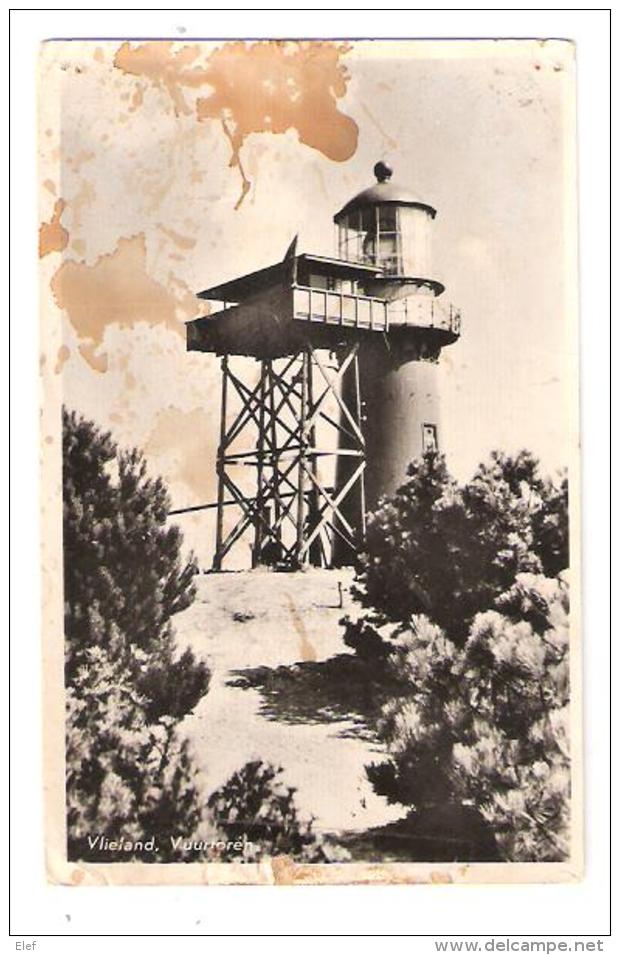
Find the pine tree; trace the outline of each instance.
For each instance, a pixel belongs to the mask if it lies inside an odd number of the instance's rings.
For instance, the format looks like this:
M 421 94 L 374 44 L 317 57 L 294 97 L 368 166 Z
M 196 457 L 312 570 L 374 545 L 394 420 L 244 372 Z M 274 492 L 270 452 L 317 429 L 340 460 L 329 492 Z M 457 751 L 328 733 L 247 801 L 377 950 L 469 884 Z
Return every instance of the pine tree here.
M 67 711 L 67 797 L 69 856 L 84 858 L 86 836 L 95 833 L 111 838 L 144 839 L 157 832 L 164 852 L 168 849 L 166 835 L 194 831 L 200 824 L 205 811 L 186 743 L 178 739 L 177 726 L 208 690 L 210 671 L 188 650 L 178 656 L 170 618 L 193 601 L 195 562 L 181 557 L 181 536 L 177 527 L 167 526 L 168 496 L 161 479 L 148 478 L 145 461 L 138 451 L 119 451 L 110 436 L 74 413 L 63 413 L 63 510 Z M 151 854 L 149 862 L 165 857 Z
M 552 576 L 568 566 L 568 491 L 565 477 L 559 486 L 540 477 L 538 461 L 525 450 L 514 458 L 495 451 L 488 463 L 480 465 L 471 480 L 461 487 L 449 475 L 443 457 L 431 453 L 411 463 L 408 480 L 392 497 L 384 501 L 369 521 L 366 548 L 357 582 L 356 596 L 363 607 L 372 608 L 374 623 L 381 627 L 386 621 L 406 621 L 411 614 L 425 613 L 456 642 L 462 645 L 475 614 L 489 608 L 500 594 L 510 587 L 518 573 L 540 573 Z M 347 642 L 358 647 L 363 643 L 355 624 L 349 625 Z
M 386 707 L 378 732 L 391 758 L 367 769 L 376 791 L 419 812 L 455 805 L 473 805 L 491 829 L 503 858 L 508 861 L 561 861 L 569 853 L 570 795 L 568 586 L 565 576 L 554 579 L 521 573 L 513 586 L 496 601 L 496 609 L 476 615 L 463 649 L 459 648 L 423 615 L 411 618 L 409 629 L 402 631 L 388 663 L 403 681 L 403 693 Z
M 145 459 L 137 450 L 119 451 L 109 435 L 75 413 L 63 412 L 63 533 L 65 602 L 66 670 L 69 683 L 94 640 L 110 650 L 113 631 L 123 635 L 123 641 L 114 643 L 116 653 L 126 653 L 130 646 L 144 651 L 146 662 L 138 668 L 127 655 L 127 661 L 152 717 L 170 715 L 179 718 L 192 710 L 208 686 L 208 673 L 204 665 L 196 662 L 190 650 L 177 659 L 170 618 L 190 605 L 195 595 L 194 577 L 197 570 L 195 559 L 182 560 L 180 528 L 166 524 L 170 501 L 162 479 L 148 477 Z

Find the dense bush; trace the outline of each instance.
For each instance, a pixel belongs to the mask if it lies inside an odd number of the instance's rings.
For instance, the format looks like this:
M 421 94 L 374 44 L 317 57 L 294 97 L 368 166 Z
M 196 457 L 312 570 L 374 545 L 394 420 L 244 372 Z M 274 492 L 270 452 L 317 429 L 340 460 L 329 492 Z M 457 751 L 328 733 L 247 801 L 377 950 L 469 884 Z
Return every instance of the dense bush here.
M 170 618 L 193 601 L 195 562 L 182 560 L 179 528 L 166 526 L 169 499 L 162 481 L 147 477 L 145 461 L 137 451 L 119 452 L 110 436 L 73 413 L 63 413 L 63 519 L 67 708 L 67 785 L 69 854 L 85 855 L 87 835 L 98 834 L 110 839 L 144 839 L 155 833 L 161 837 L 162 853 L 168 852 L 168 834 L 192 831 L 201 818 L 202 806 L 186 744 L 178 740 L 176 724 L 190 712 L 208 689 L 209 670 L 188 651 L 178 657 Z
M 389 761 L 368 768 L 369 775 L 377 791 L 393 800 L 420 810 L 452 804 L 473 805 L 490 826 L 503 858 L 510 861 L 559 861 L 568 854 L 570 777 L 569 728 L 568 587 L 564 577 L 553 579 L 524 573 L 496 603 L 497 609 L 476 615 L 463 648 L 459 648 L 425 616 L 412 617 L 409 628 L 402 629 L 389 660 L 404 682 L 403 696 L 394 699 L 386 708 L 378 731 L 390 754 Z
M 171 838 L 186 832 L 196 832 L 202 826 L 204 800 L 200 792 L 186 742 L 179 739 L 173 719 L 169 717 L 153 722 L 147 722 L 144 699 L 137 692 L 127 663 L 127 654 L 95 645 L 82 656 L 82 662 L 67 689 L 66 791 L 69 858 L 110 862 L 111 855 L 102 844 L 89 845 L 89 837 L 101 836 L 109 840 L 144 841 L 156 836 L 156 850 L 122 852 L 121 860 L 141 858 L 147 861 L 182 861 L 187 855 L 172 849 Z M 131 649 L 138 667 L 144 652 Z
M 405 621 L 413 614 L 426 613 L 455 642 L 462 645 L 475 614 L 492 607 L 494 600 L 512 585 L 517 573 L 530 572 L 553 576 L 568 566 L 568 488 L 565 476 L 558 485 L 540 476 L 537 460 L 525 450 L 513 458 L 495 451 L 489 463 L 480 465 L 472 479 L 461 487 L 449 476 L 443 457 L 431 453 L 411 464 L 408 480 L 392 498 L 385 500 L 369 521 L 366 548 L 355 592 L 362 606 L 370 609 L 370 615 L 350 621 L 345 642 L 361 651 L 382 653 L 386 649 L 383 638 L 376 639 L 377 630 L 393 622 Z
M 348 852 L 327 843 L 313 831 L 312 820 L 302 821 L 299 816 L 294 797 L 295 789 L 284 784 L 280 777 L 282 770 L 257 760 L 248 763 L 221 788 L 212 794 L 208 802 L 215 824 L 230 842 L 246 839 L 252 846 L 251 852 L 245 852 L 245 861 L 258 861 L 265 856 L 287 855 L 298 861 L 320 863 L 347 860 Z M 225 852 L 223 858 L 234 860 L 235 856 Z
M 525 451 L 513 458 L 497 452 L 461 487 L 448 474 L 443 457 L 431 454 L 411 464 L 409 479 L 392 498 L 384 501 L 369 521 L 367 547 L 356 582 L 357 611 L 345 618 L 345 641 L 397 687 L 379 722 L 378 733 L 391 758 L 367 770 L 378 793 L 412 808 L 411 831 L 421 832 L 421 821 L 439 831 L 442 819 L 464 819 L 474 811 L 482 827 L 486 826 L 500 856 L 508 860 L 559 860 L 567 855 L 569 819 L 568 680 L 568 584 L 564 572 L 568 565 L 568 484 L 564 475 L 557 484 L 540 476 L 537 459 Z M 437 843 L 437 859 L 449 856 L 450 846 Z M 464 830 L 456 841 L 465 844 L 468 833 Z M 494 857 L 487 844 L 485 859 Z

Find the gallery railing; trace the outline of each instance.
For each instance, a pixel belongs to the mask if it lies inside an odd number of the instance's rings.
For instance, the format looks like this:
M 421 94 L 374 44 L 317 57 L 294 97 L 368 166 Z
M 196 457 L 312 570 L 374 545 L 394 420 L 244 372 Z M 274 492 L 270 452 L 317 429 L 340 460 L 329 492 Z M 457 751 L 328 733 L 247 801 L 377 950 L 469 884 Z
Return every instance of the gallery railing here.
M 458 337 L 461 329 L 461 314 L 452 304 L 440 302 L 436 297 L 429 295 L 414 295 L 392 301 L 361 295 L 294 285 L 293 290 L 293 314 L 295 319 L 319 323 L 386 332 L 391 327 L 405 326 L 443 329 Z

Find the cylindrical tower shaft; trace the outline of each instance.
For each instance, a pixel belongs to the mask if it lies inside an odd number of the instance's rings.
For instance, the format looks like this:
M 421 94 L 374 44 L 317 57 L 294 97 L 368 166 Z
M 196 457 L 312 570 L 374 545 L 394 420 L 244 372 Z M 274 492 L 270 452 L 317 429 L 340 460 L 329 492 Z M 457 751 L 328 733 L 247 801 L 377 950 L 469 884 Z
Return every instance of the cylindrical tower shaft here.
M 362 402 L 362 420 L 366 457 L 365 482 L 365 505 L 367 511 L 374 511 L 382 497 L 391 496 L 406 481 L 408 468 L 412 461 L 426 452 L 438 450 L 440 438 L 439 366 L 435 358 L 429 357 L 423 341 L 399 341 L 396 335 L 395 340 L 379 337 L 363 342 L 359 351 L 359 384 Z M 360 531 L 363 525 L 359 496 L 345 502 L 343 512 L 350 524 Z M 336 486 L 343 487 L 352 472 L 352 460 L 345 455 L 338 459 Z M 357 384 L 351 371 L 343 379 L 343 398 L 349 403 L 354 400 Z M 352 554 L 341 546 L 336 546 L 337 563 L 351 563 Z M 347 448 L 350 443 L 346 433 L 341 433 L 340 448 Z
M 374 169 L 378 182 L 354 197 L 334 218 L 338 228 L 340 256 L 372 263 L 382 270 L 363 282 L 363 293 L 384 299 L 388 304 L 389 329 L 385 335 L 370 334 L 359 346 L 359 369 L 366 462 L 365 495 L 367 511 L 375 510 L 382 497 L 393 495 L 406 480 L 410 463 L 425 453 L 440 450 L 438 362 L 442 346 L 459 337 L 452 325 L 452 313 L 436 302 L 445 289 L 434 273 L 430 252 L 431 226 L 436 214 L 435 209 L 392 182 L 390 168 L 379 162 Z M 350 523 L 361 529 L 362 519 L 357 501 L 349 501 L 343 512 Z M 345 456 L 339 458 L 336 481 L 337 487 L 343 487 L 350 470 L 350 463 Z M 348 375 L 343 379 L 343 394 L 353 393 L 354 383 Z M 351 562 L 351 555 L 338 548 L 338 563 Z M 348 435 L 343 430 L 340 447 L 347 449 Z
M 408 349 L 389 347 L 389 341 L 370 342 L 360 355 L 360 372 L 364 405 L 364 432 L 366 447 L 366 502 L 369 510 L 374 510 L 382 496 L 391 495 L 404 483 L 410 462 L 425 452 L 437 448 L 439 432 L 439 412 L 438 365 L 436 361 L 424 360 L 407 353 Z

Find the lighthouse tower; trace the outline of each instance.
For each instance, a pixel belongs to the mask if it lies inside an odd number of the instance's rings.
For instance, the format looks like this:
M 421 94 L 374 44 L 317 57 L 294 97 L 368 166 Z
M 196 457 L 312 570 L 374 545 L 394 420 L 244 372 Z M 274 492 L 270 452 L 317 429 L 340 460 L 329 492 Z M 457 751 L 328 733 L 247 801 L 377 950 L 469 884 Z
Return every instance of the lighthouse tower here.
M 362 280 L 364 294 L 386 300 L 390 326 L 382 336 L 367 336 L 359 347 L 358 370 L 362 404 L 362 425 L 366 450 L 365 507 L 372 511 L 382 496 L 391 494 L 405 481 L 409 462 L 424 453 L 440 451 L 442 441 L 439 407 L 438 364 L 442 348 L 457 339 L 460 332 L 460 318 L 456 309 L 440 300 L 445 288 L 434 272 L 431 253 L 431 234 L 437 210 L 392 180 L 392 169 L 382 161 L 374 167 L 376 182 L 349 201 L 334 217 L 338 230 L 339 258 L 374 266 L 378 270 Z M 338 462 L 338 484 L 346 482 L 348 474 L 347 457 Z M 355 388 L 349 375 L 342 384 L 346 395 Z M 359 524 L 359 519 L 349 511 L 349 518 Z
M 251 564 L 286 569 L 312 564 L 326 567 L 353 563 L 364 542 L 366 514 L 406 480 L 408 464 L 423 453 L 441 450 L 437 365 L 443 347 L 459 339 L 460 313 L 442 299 L 444 288 L 433 272 L 429 241 L 436 210 L 393 182 L 391 169 L 381 161 L 375 165 L 376 184 L 356 195 L 333 217 L 338 229 L 339 257 L 300 252 L 295 238 L 280 261 L 209 287 L 198 294 L 214 305 L 211 313 L 187 324 L 187 348 L 221 357 L 220 440 L 215 464 L 218 482 L 217 502 L 189 509 L 217 508 L 213 570 L 221 570 L 232 548 L 249 545 Z

